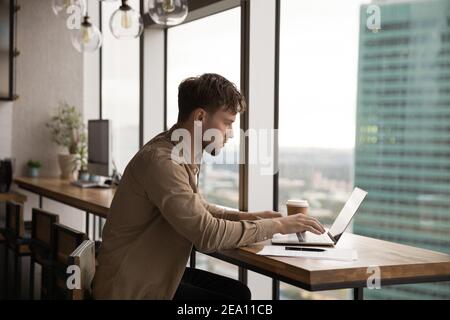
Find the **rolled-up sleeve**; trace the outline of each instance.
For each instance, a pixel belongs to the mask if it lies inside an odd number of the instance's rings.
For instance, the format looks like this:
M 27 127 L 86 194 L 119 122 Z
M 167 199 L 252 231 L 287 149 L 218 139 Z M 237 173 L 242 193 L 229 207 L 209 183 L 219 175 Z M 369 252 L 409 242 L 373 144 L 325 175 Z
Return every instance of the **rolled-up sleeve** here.
M 239 216 L 238 211 L 228 210 L 224 208 L 219 207 L 219 206 L 206 202 L 208 201 L 200 194 L 199 194 L 201 198 L 203 204 L 206 209 L 215 217 L 220 219 L 224 219 L 232 221 L 239 221 Z
M 180 234 L 193 243 L 198 250 L 204 252 L 212 252 L 223 249 L 231 249 L 272 238 L 275 228 L 275 222 L 270 220 L 246 221 L 232 221 L 217 217 L 230 214 L 217 207 L 211 209 L 216 213 L 209 212 L 210 207 L 205 207 L 205 202 L 199 194 L 194 193 L 189 183 L 189 176 L 184 165 L 174 162 L 169 157 L 160 155 L 153 150 L 146 153 L 146 167 L 136 176 L 142 185 L 148 197 L 158 208 L 166 221 Z

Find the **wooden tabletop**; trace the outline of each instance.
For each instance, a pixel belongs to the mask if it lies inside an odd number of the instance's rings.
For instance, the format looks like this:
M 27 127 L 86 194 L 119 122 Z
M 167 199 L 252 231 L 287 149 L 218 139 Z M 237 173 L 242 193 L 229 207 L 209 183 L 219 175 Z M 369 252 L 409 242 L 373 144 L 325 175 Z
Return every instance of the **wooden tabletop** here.
M 68 205 L 104 218 L 106 218 L 116 189 L 114 188 L 109 189 L 95 188 L 82 188 L 72 185 L 70 180 L 65 180 L 58 178 L 46 178 L 42 177 L 36 178 L 22 177 L 18 177 L 13 180 L 18 186 L 24 189 L 48 198 L 64 203 Z
M 262 249 L 264 244 L 270 244 L 271 241 L 237 249 L 221 251 L 210 255 L 220 259 L 312 291 L 337 289 L 342 288 L 354 288 L 365 287 L 369 275 L 368 268 L 374 266 L 380 267 L 381 275 L 381 285 L 441 281 L 450 281 L 450 256 L 446 254 L 399 244 L 356 235 L 345 232 L 338 243 L 337 248 L 349 248 L 356 249 L 358 253 L 358 260 L 350 262 L 327 260 L 319 260 L 303 258 L 258 256 L 256 253 Z M 102 217 L 106 217 L 116 189 L 84 189 L 71 185 L 70 181 L 57 178 L 33 178 L 19 177 L 13 180 L 22 188 L 38 194 L 94 214 Z
M 298 286 L 312 291 L 329 290 L 333 289 L 365 287 L 369 276 L 374 272 L 368 272 L 368 267 L 379 266 L 381 273 L 381 285 L 428 282 L 450 280 L 450 255 L 433 251 L 418 248 L 347 233 L 343 234 L 336 247 L 356 249 L 358 254 L 358 260 L 349 262 L 329 260 L 322 260 L 294 257 L 275 257 L 261 256 L 254 254 L 262 250 L 264 244 L 270 244 L 270 241 L 234 250 L 226 250 L 211 255 L 215 257 Z

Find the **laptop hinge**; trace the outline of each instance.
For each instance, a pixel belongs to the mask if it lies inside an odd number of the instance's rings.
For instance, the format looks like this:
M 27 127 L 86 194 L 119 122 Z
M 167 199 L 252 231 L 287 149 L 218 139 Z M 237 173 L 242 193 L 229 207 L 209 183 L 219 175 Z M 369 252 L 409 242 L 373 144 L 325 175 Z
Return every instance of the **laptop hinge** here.
M 337 243 L 338 237 L 337 239 L 333 236 L 332 235 L 330 232 L 327 232 L 328 235 L 335 245 Z

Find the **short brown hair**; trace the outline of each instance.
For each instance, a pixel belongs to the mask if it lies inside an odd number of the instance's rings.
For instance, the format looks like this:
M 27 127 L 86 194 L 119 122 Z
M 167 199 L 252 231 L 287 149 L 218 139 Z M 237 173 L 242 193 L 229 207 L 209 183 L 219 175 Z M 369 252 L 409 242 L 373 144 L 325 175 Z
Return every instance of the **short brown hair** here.
M 246 107 L 245 98 L 239 91 L 234 84 L 225 78 L 217 74 L 208 73 L 197 77 L 191 77 L 186 79 L 179 84 L 178 101 L 179 111 L 178 118 L 178 122 L 184 121 L 189 118 L 189 117 L 194 110 L 200 107 L 204 108 L 209 113 L 213 114 L 222 107 L 234 113 L 239 113 L 245 111 Z

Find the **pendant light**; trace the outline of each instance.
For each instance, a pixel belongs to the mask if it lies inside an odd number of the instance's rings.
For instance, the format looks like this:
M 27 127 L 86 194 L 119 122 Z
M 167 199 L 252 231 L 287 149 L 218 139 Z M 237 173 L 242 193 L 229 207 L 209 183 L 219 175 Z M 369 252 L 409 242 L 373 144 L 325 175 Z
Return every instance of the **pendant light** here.
M 102 41 L 102 35 L 98 28 L 93 24 L 91 23 L 90 18 L 88 14 L 88 10 L 86 8 L 86 13 L 84 17 L 79 30 L 75 30 L 72 34 L 72 43 L 75 48 L 80 52 L 93 52 L 97 50 L 101 47 Z
M 168 26 L 173 26 L 182 23 L 186 18 L 188 13 L 188 9 L 187 0 L 149 0 L 148 2 L 149 14 L 155 23 Z
M 56 15 L 62 17 L 67 17 L 67 9 L 72 6 L 74 6 L 78 7 L 81 13 L 85 11 L 85 4 L 84 0 L 52 0 L 52 9 L 55 14 Z
M 138 38 L 141 34 L 143 30 L 143 21 L 140 13 L 136 11 L 128 5 L 127 0 L 122 0 L 122 5 L 112 15 L 110 19 L 110 28 L 111 32 L 116 38 L 121 39 L 127 39 Z

